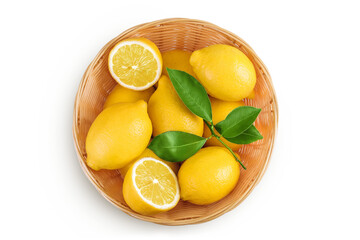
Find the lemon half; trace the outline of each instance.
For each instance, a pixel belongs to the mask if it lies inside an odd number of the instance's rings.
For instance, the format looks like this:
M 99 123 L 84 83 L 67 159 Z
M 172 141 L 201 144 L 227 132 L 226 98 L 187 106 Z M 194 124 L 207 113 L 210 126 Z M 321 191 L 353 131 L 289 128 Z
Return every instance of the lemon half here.
M 123 185 L 123 193 L 124 199 L 131 209 L 143 215 L 150 215 L 170 210 L 176 206 L 180 198 L 180 192 L 177 177 L 170 167 L 161 161 L 150 157 L 146 157 L 135 162 L 126 174 Z
M 118 83 L 124 87 L 138 91 L 148 89 L 156 83 L 160 77 L 162 70 L 162 59 L 160 51 L 154 43 L 147 39 L 143 38 L 132 38 L 134 39 L 129 39 L 119 42 L 110 52 L 108 60 L 108 64 L 109 70 L 112 76 Z

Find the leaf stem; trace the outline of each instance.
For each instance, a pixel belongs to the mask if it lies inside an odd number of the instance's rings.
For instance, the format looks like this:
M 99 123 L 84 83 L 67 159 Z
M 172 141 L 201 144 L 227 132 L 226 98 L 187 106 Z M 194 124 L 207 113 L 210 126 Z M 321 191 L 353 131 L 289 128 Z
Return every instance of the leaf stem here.
M 215 137 L 216 137 L 219 142 L 227 148 L 234 157 L 236 161 L 238 161 L 243 168 L 245 171 L 246 169 L 246 168 L 243 164 L 237 157 L 230 147 L 229 147 L 221 140 L 221 136 L 219 136 L 215 133 L 214 128 L 214 126 L 212 122 L 210 124 L 206 121 L 204 120 L 205 123 L 210 130 L 212 134 L 210 137 L 214 136 Z
M 237 157 L 230 147 L 229 147 L 221 140 L 219 136 L 215 136 L 218 140 L 220 142 L 229 150 L 236 160 L 237 161 L 238 161 L 243 168 L 245 171 L 246 169 L 246 168 L 243 164 Z
M 213 123 L 210 123 L 210 124 L 206 121 L 204 120 L 205 123 L 210 130 L 213 135 L 215 135 L 214 131 L 213 130 Z

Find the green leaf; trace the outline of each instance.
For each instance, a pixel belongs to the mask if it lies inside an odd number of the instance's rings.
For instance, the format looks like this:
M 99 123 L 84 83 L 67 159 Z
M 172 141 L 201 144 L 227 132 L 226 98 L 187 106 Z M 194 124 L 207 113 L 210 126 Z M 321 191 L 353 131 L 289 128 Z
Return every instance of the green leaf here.
M 209 98 L 205 89 L 195 78 L 186 72 L 167 68 L 168 73 L 171 81 L 176 91 L 181 99 L 190 111 L 196 115 L 204 119 L 209 122 L 212 122 L 212 115 L 211 104 Z
M 259 114 L 261 110 L 261 109 L 248 106 L 242 106 L 235 109 L 231 112 L 228 115 L 225 120 L 224 120 L 220 122 L 215 125 L 216 130 L 224 137 L 227 138 L 233 138 L 239 135 L 249 128 L 256 119 Z
M 229 141 L 233 143 L 240 144 L 248 144 L 254 142 L 258 140 L 263 139 L 263 137 L 253 124 L 249 128 L 242 133 L 236 137 L 230 138 L 225 138 Z
M 176 131 L 170 131 L 161 134 L 157 136 L 153 139 L 148 147 L 150 149 L 158 156 L 163 159 L 172 162 L 179 162 L 183 161 L 187 159 L 196 153 L 204 145 L 207 140 L 206 138 L 200 137 L 196 135 L 184 132 Z

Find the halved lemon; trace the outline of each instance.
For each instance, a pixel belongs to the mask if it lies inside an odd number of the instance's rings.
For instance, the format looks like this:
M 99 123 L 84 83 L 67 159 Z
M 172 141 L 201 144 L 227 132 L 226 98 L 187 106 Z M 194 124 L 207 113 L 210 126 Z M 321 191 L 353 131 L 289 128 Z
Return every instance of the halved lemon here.
M 135 162 L 126 174 L 123 185 L 123 193 L 124 199 L 131 209 L 143 215 L 150 215 L 170 210 L 176 206 L 180 198 L 180 192 L 177 177 L 170 167 L 161 161 L 151 157 L 146 157 Z
M 162 57 L 160 51 L 154 43 L 145 38 L 133 38 L 131 39 L 127 39 L 120 42 L 110 51 L 108 61 L 109 70 L 112 76 L 118 83 L 124 87 L 135 90 L 144 90 L 149 88 L 155 84 L 161 76 L 162 68 Z

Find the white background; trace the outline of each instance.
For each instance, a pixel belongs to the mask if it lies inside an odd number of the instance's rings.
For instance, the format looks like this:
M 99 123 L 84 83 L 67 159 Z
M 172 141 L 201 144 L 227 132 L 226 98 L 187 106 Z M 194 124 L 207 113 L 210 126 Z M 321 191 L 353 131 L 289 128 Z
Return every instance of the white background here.
M 0 81 L 0 101 L 1 107 L 0 130 L 1 147 L 0 198 L 0 239 L 83 239 L 121 239 L 126 237 L 150 239 L 223 239 L 227 236 L 235 239 L 360 239 L 360 139 L 359 95 L 360 17 L 357 1 L 269 1 L 155 1 L 34 1 L 0 1 Z M 71 129 L 74 98 L 81 78 L 87 66 L 101 48 L 110 40 L 128 28 L 141 23 L 169 17 L 185 17 L 205 20 L 232 31 L 249 43 L 267 66 L 272 76 L 279 102 L 280 116 L 278 136 L 270 165 L 261 182 L 244 202 L 234 210 L 210 222 L 198 225 L 172 227 L 153 224 L 134 219 L 114 207 L 100 196 L 82 172 L 74 150 Z

